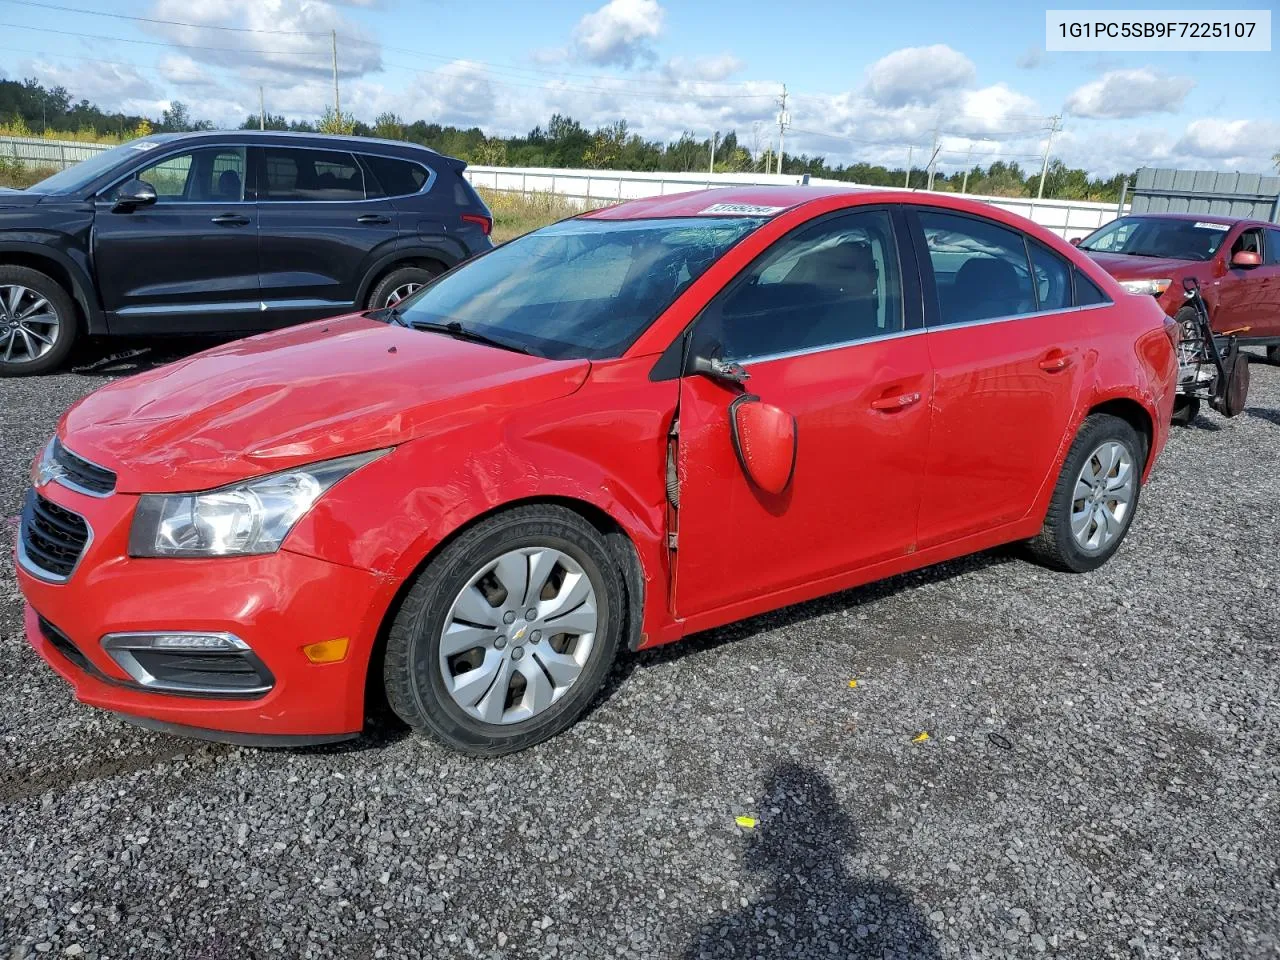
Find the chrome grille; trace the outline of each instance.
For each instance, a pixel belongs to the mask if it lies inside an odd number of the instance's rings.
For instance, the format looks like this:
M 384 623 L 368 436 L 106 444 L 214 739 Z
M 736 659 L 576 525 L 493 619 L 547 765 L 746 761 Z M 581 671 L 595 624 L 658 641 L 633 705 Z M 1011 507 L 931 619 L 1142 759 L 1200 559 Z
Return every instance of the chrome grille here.
M 28 492 L 22 513 L 19 541 L 19 560 L 27 571 L 42 579 L 58 582 L 68 579 L 78 563 L 90 540 L 91 530 L 83 517 L 48 500 L 32 490 Z

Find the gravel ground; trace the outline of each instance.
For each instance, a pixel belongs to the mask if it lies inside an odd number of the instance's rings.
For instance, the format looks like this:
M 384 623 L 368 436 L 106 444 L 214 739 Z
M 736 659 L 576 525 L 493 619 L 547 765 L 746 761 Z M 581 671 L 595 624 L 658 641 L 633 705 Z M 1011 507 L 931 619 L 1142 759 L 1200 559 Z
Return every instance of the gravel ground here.
M 389 728 L 343 749 L 255 751 L 153 735 L 78 703 L 22 640 L 9 548 L 14 526 L 0 528 L 0 960 L 22 957 L 673 957 L 1280 957 L 1280 369 L 1255 361 L 1249 411 L 1232 422 L 1208 413 L 1172 438 L 1124 549 L 1104 570 L 1083 577 L 1048 573 L 1005 549 L 718 630 L 620 664 L 603 702 L 570 732 L 532 751 L 494 761 L 468 760 Z M 17 513 L 28 463 L 66 405 L 103 382 L 102 368 L 89 374 L 0 383 L 0 519 Z

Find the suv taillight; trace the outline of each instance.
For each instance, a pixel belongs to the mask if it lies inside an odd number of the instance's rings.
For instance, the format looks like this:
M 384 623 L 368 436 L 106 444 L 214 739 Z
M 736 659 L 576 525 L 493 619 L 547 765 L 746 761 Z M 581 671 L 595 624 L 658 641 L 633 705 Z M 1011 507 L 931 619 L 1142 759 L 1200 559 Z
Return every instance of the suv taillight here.
M 492 218 L 477 214 L 462 214 L 461 219 L 463 222 L 476 224 L 480 226 L 485 236 L 489 236 L 492 229 Z

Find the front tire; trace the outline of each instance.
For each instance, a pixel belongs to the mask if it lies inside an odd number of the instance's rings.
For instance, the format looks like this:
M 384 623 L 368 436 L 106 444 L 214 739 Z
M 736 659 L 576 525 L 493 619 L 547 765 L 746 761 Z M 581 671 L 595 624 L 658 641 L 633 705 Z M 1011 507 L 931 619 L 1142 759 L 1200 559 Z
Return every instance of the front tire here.
M 22 266 L 0 265 L 0 376 L 6 377 L 45 374 L 62 366 L 72 350 L 78 331 L 76 310 L 71 297 L 55 280 L 41 272 Z
M 390 706 L 408 725 L 461 752 L 476 756 L 497 756 L 531 747 L 566 729 L 584 713 L 601 689 L 619 648 L 624 627 L 625 595 L 622 577 L 600 532 L 575 512 L 555 505 L 533 505 L 505 511 L 465 531 L 424 568 L 400 603 L 389 632 L 384 665 L 385 688 Z
M 1085 419 L 1065 460 L 1040 534 L 1028 544 L 1034 557 L 1046 566 L 1069 572 L 1087 572 L 1099 568 L 1116 553 L 1130 527 L 1138 505 L 1142 474 L 1146 460 L 1146 442 L 1130 423 L 1115 416 L 1098 413 Z

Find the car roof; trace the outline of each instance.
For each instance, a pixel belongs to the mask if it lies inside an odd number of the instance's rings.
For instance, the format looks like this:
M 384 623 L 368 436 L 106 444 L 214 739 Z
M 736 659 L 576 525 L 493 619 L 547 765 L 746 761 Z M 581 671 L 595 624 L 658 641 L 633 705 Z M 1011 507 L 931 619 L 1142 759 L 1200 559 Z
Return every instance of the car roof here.
M 1128 216 L 1145 218 L 1204 222 L 1231 225 L 1242 223 L 1255 224 L 1261 226 L 1268 226 L 1267 222 L 1251 218 L 1234 217 L 1227 215 L 1187 212 L 1143 212 L 1126 214 Z
M 828 197 L 855 194 L 873 194 L 881 191 L 855 187 L 846 188 L 823 186 L 746 186 L 706 189 L 633 200 L 592 211 L 584 216 L 599 219 L 643 219 L 677 217 L 730 215 L 737 213 L 746 216 L 758 215 L 772 216 L 806 203 Z M 735 211 L 732 207 L 743 208 Z
M 327 134 L 318 132 L 257 130 L 239 130 L 201 131 L 152 134 L 140 139 L 160 144 L 168 144 L 176 141 L 249 142 L 288 144 L 293 145 L 340 144 L 348 149 L 359 149 L 368 151 L 372 148 L 405 153 L 429 153 L 436 156 L 446 156 L 428 147 L 406 141 L 348 135 Z

